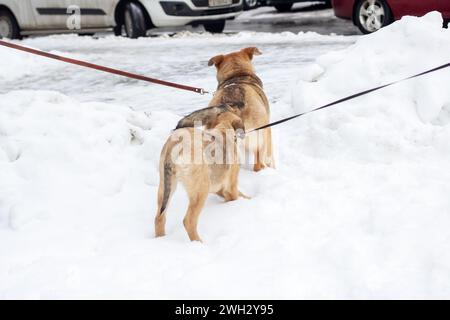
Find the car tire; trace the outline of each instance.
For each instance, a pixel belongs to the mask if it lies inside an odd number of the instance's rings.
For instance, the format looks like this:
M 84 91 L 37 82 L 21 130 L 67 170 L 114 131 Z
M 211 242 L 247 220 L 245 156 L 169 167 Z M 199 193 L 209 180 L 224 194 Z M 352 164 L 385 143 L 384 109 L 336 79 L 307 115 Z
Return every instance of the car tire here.
M 284 3 L 275 5 L 274 6 L 278 12 L 287 12 L 291 11 L 293 4 L 294 3 Z
M 368 34 L 377 31 L 393 22 L 393 18 L 391 10 L 389 6 L 385 0 L 359 0 L 355 7 L 354 15 L 353 17 L 355 25 L 358 27 L 363 34 Z M 373 5 L 370 3 L 373 2 Z
M 145 36 L 147 31 L 146 24 L 145 16 L 143 10 L 139 4 L 132 2 L 130 2 L 125 5 L 125 8 L 123 14 L 123 25 L 117 26 L 114 31 L 116 35 L 121 35 L 123 28 L 126 36 L 130 38 L 134 39 Z
M 221 33 L 224 31 L 226 22 L 224 21 L 226 20 L 219 20 L 221 21 L 217 21 L 206 23 L 204 24 L 204 28 L 207 32 L 214 33 Z
M 14 16 L 8 11 L 4 10 L 0 10 L 0 38 L 16 39 L 20 39 L 21 38 L 20 34 L 20 30 L 16 20 Z
M 251 10 L 257 8 L 259 4 L 258 2 L 260 2 L 257 0 L 243 0 L 243 6 L 244 10 Z

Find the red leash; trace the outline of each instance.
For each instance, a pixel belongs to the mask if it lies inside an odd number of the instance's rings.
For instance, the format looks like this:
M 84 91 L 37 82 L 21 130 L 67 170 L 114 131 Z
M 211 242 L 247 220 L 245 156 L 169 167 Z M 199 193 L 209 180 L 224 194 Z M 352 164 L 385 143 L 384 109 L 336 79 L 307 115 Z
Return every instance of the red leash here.
M 179 89 L 184 90 L 195 92 L 201 94 L 210 93 L 203 89 L 161 80 L 148 77 L 124 71 L 102 66 L 87 62 L 69 58 L 30 48 L 8 42 L 0 40 L 0 45 L 10 48 L 55 60 L 57 60 L 76 65 L 101 71 L 125 77 L 148 82 L 171 87 Z

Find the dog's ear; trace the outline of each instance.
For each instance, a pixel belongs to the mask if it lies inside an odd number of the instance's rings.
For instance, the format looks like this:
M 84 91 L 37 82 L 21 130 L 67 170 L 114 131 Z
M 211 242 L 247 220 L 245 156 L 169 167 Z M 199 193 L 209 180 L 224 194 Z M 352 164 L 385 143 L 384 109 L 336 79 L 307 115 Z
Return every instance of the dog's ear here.
M 250 47 L 240 50 L 245 53 L 248 56 L 250 60 L 252 60 L 254 55 L 260 55 L 263 53 L 256 47 Z
M 224 56 L 222 55 L 218 55 L 214 57 L 209 60 L 208 65 L 209 66 L 215 65 L 217 67 L 223 62 Z
M 245 134 L 245 126 L 242 120 L 240 119 L 236 119 L 232 121 L 231 124 L 234 130 L 238 133 L 240 132 L 241 133 Z
M 245 138 L 245 126 L 242 120 L 240 119 L 236 119 L 232 121 L 231 124 L 236 134 L 236 138 L 237 137 L 241 139 Z

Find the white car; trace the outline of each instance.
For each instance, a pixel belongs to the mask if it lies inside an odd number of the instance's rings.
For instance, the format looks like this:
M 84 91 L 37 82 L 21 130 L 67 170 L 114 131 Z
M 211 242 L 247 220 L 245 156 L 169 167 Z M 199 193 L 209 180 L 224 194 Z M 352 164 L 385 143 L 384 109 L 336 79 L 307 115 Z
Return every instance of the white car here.
M 74 32 L 88 34 L 113 28 L 117 35 L 125 33 L 128 37 L 135 38 L 145 35 L 147 30 L 154 27 L 193 25 L 203 25 L 207 31 L 217 33 L 222 32 L 225 26 L 225 20 L 234 19 L 242 10 L 242 0 L 0 0 L 0 38 L 19 38 L 24 35 Z

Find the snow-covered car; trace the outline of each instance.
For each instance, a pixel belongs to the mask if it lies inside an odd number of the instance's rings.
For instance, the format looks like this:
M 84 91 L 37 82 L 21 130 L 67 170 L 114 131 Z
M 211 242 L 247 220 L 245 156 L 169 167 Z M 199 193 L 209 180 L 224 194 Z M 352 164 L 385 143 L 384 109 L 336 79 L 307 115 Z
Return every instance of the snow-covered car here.
M 9 38 L 18 38 L 23 35 L 76 32 L 86 34 L 113 28 L 116 34 L 125 34 L 129 37 L 136 38 L 145 35 L 146 31 L 153 27 L 158 27 L 192 25 L 204 25 L 205 30 L 215 33 L 223 32 L 226 20 L 235 18 L 242 10 L 242 0 L 106 0 L 0 0 L 0 37 Z
M 406 15 L 421 16 L 432 11 L 440 11 L 447 23 L 450 18 L 450 0 L 361 0 L 332 0 L 333 8 L 336 16 L 341 18 L 353 20 L 354 24 L 365 34 L 374 32 L 400 18 Z

